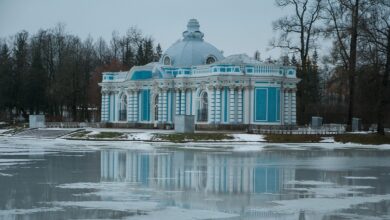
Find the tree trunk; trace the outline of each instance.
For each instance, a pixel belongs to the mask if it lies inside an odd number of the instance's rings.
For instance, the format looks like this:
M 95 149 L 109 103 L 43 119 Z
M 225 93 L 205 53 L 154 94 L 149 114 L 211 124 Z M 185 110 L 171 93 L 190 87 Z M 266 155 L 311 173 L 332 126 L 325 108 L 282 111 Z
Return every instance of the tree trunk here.
M 385 113 L 386 103 L 386 94 L 388 83 L 390 72 L 390 27 L 387 32 L 387 36 L 386 57 L 386 62 L 385 71 L 383 75 L 382 82 L 379 93 L 379 102 L 377 116 L 377 133 L 383 135 L 385 135 L 384 129 L 384 125 L 383 123 L 386 112 Z
M 347 123 L 349 132 L 351 130 L 352 120 L 352 119 L 354 112 L 354 104 L 355 76 L 356 68 L 357 46 L 357 39 L 358 35 L 357 31 L 358 25 L 358 14 L 359 10 L 358 8 L 359 4 L 359 0 L 356 0 L 355 5 L 353 8 L 352 17 L 351 38 L 350 49 L 349 70 L 349 97 L 348 116 Z

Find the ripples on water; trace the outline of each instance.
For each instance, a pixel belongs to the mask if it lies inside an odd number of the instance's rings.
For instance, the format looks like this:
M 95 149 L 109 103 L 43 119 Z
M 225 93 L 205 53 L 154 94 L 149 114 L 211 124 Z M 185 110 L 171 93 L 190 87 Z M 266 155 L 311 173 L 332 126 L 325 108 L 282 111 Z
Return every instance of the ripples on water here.
M 318 149 L 284 150 L 280 148 L 271 148 L 257 152 L 203 151 L 177 149 L 149 148 L 151 150 L 136 150 L 108 149 L 83 151 L 82 148 L 64 144 L 59 148 L 49 148 L 33 149 L 7 141 L 0 144 L 0 219 L 168 219 L 324 219 L 328 220 L 349 219 L 390 219 L 390 151 L 346 150 L 324 150 Z M 137 143 L 130 143 L 129 148 Z

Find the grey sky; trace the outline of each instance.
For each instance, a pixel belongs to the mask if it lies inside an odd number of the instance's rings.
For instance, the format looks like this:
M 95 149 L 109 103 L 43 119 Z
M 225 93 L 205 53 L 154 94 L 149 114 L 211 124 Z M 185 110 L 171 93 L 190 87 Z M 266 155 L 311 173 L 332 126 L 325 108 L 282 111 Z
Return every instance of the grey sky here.
M 181 33 L 185 30 L 186 23 L 191 17 L 199 20 L 202 30 L 205 34 L 205 40 L 224 51 L 224 56 L 239 53 L 246 53 L 251 56 L 257 48 L 261 52 L 262 59 L 269 56 L 278 57 L 281 52 L 276 49 L 268 51 L 270 41 L 275 34 L 272 29 L 272 22 L 289 12 L 275 6 L 274 0 L 149 0 L 35 0 L 0 0 L 0 37 L 7 37 L 14 34 L 23 29 L 35 34 L 40 28 L 50 28 L 61 22 L 66 24 L 66 31 L 79 36 L 84 39 L 90 34 L 96 40 L 100 35 L 109 42 L 113 30 L 117 30 L 120 34 L 124 34 L 129 27 L 134 25 L 141 29 L 145 35 L 153 36 L 155 42 L 159 42 L 164 50 L 181 37 Z

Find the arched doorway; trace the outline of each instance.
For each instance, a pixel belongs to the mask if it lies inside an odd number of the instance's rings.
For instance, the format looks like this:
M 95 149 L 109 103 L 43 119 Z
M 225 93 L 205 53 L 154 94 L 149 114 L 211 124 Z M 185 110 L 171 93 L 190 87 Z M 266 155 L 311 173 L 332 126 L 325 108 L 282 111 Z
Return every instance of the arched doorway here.
M 120 100 L 119 117 L 119 121 L 127 121 L 127 97 L 126 95 L 122 95 Z
M 198 107 L 197 114 L 197 121 L 200 122 L 207 122 L 208 120 L 208 96 L 207 92 L 204 91 L 200 93 L 200 97 Z

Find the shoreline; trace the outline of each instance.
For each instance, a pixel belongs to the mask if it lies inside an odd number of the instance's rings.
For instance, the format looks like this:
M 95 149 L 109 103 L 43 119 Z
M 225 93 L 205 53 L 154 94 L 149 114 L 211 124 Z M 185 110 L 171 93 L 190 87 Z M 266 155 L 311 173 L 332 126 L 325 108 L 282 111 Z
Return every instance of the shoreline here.
M 193 134 L 186 134 L 176 133 L 172 130 L 142 129 L 122 129 L 100 128 L 67 129 L 53 128 L 43 128 L 39 129 L 24 129 L 24 131 L 12 133 L 17 129 L 0 129 L 0 137 L 5 137 L 25 139 L 46 139 L 51 140 L 58 139 L 66 141 L 106 142 L 133 142 L 156 143 L 181 144 L 241 144 L 282 145 L 288 144 L 299 145 L 305 145 L 309 144 L 316 145 L 333 145 L 331 144 L 341 145 L 345 144 L 350 145 L 356 145 L 356 147 L 361 147 L 390 146 L 390 133 L 383 137 L 378 136 L 374 133 L 364 132 L 348 133 L 340 135 L 314 135 L 266 134 L 250 134 L 242 132 L 226 132 L 222 131 L 216 132 L 215 131 L 197 132 Z M 378 142 L 378 138 L 384 139 Z

